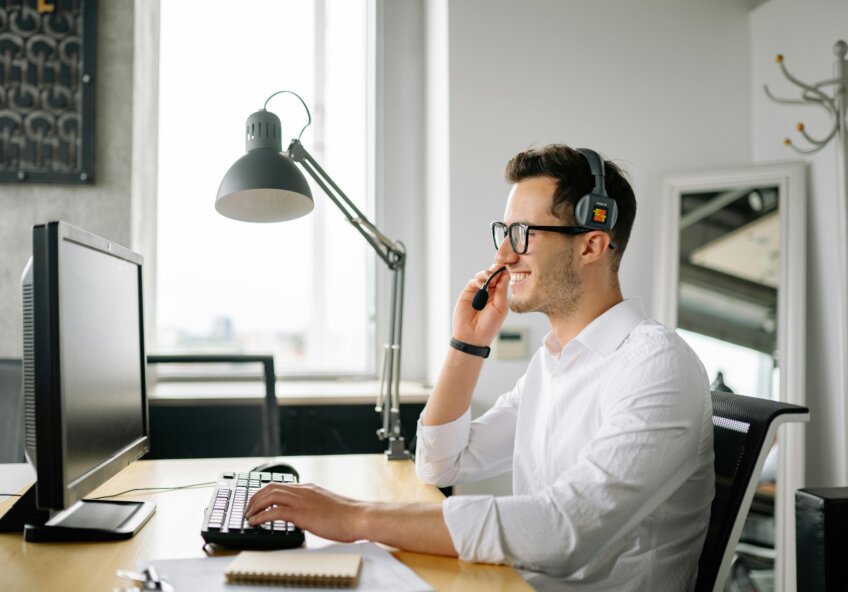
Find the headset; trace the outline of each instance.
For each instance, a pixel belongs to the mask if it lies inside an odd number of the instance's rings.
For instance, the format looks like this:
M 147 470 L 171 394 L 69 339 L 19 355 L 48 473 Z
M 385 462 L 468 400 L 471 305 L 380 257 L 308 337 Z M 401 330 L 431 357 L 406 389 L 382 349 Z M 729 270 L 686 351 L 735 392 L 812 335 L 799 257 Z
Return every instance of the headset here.
M 575 207 L 575 218 L 577 225 L 587 228 L 608 231 L 614 227 L 618 216 L 617 202 L 607 195 L 605 187 L 605 172 L 604 161 L 595 151 L 585 148 L 580 148 L 576 150 L 585 158 L 588 163 L 595 182 L 594 187 L 589 193 L 581 197 Z

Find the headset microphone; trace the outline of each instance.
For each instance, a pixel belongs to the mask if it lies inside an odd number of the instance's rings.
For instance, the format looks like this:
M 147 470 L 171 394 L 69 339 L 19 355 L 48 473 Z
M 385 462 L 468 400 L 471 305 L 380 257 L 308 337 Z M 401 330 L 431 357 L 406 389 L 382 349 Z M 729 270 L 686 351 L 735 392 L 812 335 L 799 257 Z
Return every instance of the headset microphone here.
M 488 286 L 490 281 L 497 275 L 506 270 L 506 266 L 500 268 L 491 274 L 484 284 L 475 295 L 472 301 L 472 307 L 478 311 L 482 311 L 485 307 L 487 303 L 489 294 L 488 293 Z

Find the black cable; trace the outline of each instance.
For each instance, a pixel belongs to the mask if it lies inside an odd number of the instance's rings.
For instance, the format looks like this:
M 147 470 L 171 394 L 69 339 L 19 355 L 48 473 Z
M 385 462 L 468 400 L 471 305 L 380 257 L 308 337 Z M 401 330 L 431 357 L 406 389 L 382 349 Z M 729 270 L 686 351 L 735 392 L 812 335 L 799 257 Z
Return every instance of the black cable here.
M 0 493 L 0 497 L 4 496 L 11 497 L 22 497 L 22 494 L 1 493 Z
M 117 497 L 128 493 L 142 491 L 158 491 L 165 492 L 191 488 L 207 487 L 215 485 L 215 480 L 210 482 L 205 482 L 173 487 L 159 487 L 137 488 L 126 490 L 118 493 L 101 496 L 93 498 L 85 498 L 91 500 L 96 500 Z
M 266 99 L 263 110 L 267 110 L 267 105 L 272 98 L 280 94 L 290 94 L 296 97 L 300 101 L 304 108 L 306 112 L 308 120 L 301 130 L 299 135 L 297 139 L 299 140 L 306 129 L 311 125 L 312 121 L 311 114 L 304 100 L 296 93 L 292 91 L 286 90 L 282 90 L 274 93 Z

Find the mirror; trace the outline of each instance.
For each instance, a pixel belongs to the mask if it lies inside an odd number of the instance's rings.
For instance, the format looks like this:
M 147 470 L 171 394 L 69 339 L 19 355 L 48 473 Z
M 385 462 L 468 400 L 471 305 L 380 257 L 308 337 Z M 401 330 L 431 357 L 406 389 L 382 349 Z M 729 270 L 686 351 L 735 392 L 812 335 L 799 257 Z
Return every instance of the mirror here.
M 800 161 L 673 174 L 663 178 L 664 199 L 660 231 L 655 318 L 676 329 L 702 359 L 714 388 L 802 405 L 805 401 L 805 349 L 806 203 L 804 165 Z M 750 574 L 761 581 L 753 582 L 757 590 L 784 589 L 783 583 L 795 582 L 794 490 L 804 486 L 804 444 L 802 423 L 783 426 L 766 467 L 742 537 L 761 543 L 749 551 L 763 559 Z M 773 551 L 766 543 L 773 541 Z

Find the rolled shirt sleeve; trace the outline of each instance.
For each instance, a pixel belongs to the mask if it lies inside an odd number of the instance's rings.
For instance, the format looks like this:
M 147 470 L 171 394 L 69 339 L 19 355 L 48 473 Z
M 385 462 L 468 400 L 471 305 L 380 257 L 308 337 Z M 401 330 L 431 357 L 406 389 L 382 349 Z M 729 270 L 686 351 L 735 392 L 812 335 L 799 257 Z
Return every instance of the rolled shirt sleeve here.
M 494 406 L 476 420 L 472 421 L 470 409 L 457 419 L 446 424 L 426 427 L 419 417 L 417 430 L 416 471 L 422 481 L 441 487 L 483 479 L 507 472 L 512 468 L 517 408 L 523 381 L 522 377 L 513 390 L 499 397 Z
M 457 419 L 446 424 L 431 426 L 425 426 L 419 416 L 417 427 L 417 445 L 415 461 L 417 475 L 424 482 L 443 487 L 451 485 L 456 477 L 456 462 L 469 441 L 471 429 L 470 409 Z

